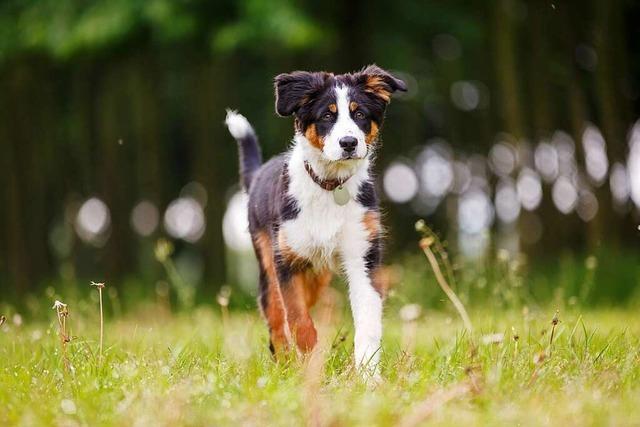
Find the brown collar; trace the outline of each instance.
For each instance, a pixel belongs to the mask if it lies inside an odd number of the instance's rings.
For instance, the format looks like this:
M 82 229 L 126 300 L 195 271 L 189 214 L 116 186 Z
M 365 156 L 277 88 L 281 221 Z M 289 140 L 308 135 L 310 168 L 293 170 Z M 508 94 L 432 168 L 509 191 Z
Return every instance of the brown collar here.
M 341 186 L 347 181 L 350 177 L 343 179 L 328 179 L 324 180 L 317 176 L 313 170 L 310 164 L 305 160 L 304 165 L 307 172 L 313 181 L 323 189 L 328 191 L 332 191 Z

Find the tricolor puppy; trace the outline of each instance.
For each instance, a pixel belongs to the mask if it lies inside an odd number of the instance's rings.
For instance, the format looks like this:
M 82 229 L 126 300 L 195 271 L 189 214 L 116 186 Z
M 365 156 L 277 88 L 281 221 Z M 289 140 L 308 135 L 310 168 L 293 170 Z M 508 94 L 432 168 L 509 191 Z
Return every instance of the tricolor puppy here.
M 381 261 L 381 228 L 378 202 L 371 174 L 371 166 L 386 108 L 394 91 L 406 91 L 405 83 L 373 64 L 359 72 L 337 75 L 325 72 L 295 72 L 275 77 L 276 112 L 281 116 L 294 116 L 294 134 L 292 147 L 288 151 L 262 164 L 260 149 L 253 129 L 244 116 L 231 111 L 227 113 L 226 124 L 239 145 L 242 184 L 249 194 L 249 227 L 260 268 L 259 291 L 259 306 L 269 326 L 271 349 L 276 355 L 296 344 L 300 351 L 309 352 L 317 342 L 317 333 L 308 309 L 317 301 L 319 293 L 330 283 L 333 271 L 346 274 L 355 329 L 355 363 L 369 373 L 377 374 L 382 327 L 381 323 L 384 289 L 376 277 Z

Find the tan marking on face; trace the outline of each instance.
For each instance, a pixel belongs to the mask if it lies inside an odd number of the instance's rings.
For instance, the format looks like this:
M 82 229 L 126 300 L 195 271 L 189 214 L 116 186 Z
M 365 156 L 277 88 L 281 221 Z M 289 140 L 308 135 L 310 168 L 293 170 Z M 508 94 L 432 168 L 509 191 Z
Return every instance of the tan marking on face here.
M 389 103 L 390 101 L 391 92 L 387 89 L 387 85 L 381 77 L 373 75 L 368 77 L 365 86 L 365 91 L 375 94 L 381 98 L 386 102 Z
M 321 150 L 323 149 L 324 145 L 324 138 L 319 136 L 318 136 L 315 124 L 314 124 L 309 125 L 309 126 L 305 132 L 305 136 L 313 146 Z
M 349 108 L 352 113 L 353 112 L 358 108 L 358 103 L 357 103 L 353 101 L 351 103 L 350 101 Z
M 365 140 L 366 144 L 371 145 L 369 144 L 373 144 L 376 140 L 379 132 L 379 128 L 377 124 L 376 123 L 372 121 L 371 123 L 371 127 L 370 132 L 366 135 Z
M 337 113 L 337 105 L 334 103 L 330 104 L 329 104 L 328 108 L 330 112 L 335 113 L 333 114 Z
M 254 238 L 254 243 L 260 255 L 260 268 L 264 270 L 267 278 L 267 306 L 263 313 L 269 327 L 270 333 L 270 337 L 275 353 L 276 357 L 287 352 L 290 345 L 288 335 L 286 313 L 275 268 L 272 240 L 266 232 L 258 232 Z

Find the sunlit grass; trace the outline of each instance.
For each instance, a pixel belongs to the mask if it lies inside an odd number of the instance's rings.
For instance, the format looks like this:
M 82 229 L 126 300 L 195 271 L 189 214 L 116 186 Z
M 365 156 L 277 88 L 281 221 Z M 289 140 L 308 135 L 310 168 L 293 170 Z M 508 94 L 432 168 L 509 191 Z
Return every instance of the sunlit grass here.
M 640 318 L 631 310 L 582 310 L 576 307 L 560 313 L 550 352 L 550 336 L 555 308 L 492 311 L 475 308 L 470 311 L 475 333 L 470 337 L 455 314 L 427 310 L 416 320 L 402 320 L 393 305 L 386 313 L 382 382 L 376 386 L 362 382 L 351 368 L 351 323 L 346 310 L 337 308 L 322 329 L 326 352 L 318 359 L 323 372 L 317 383 L 310 379 L 306 361 L 273 362 L 267 348 L 267 331 L 258 315 L 231 312 L 224 328 L 219 312 L 206 307 L 175 316 L 157 308 L 141 309 L 123 319 L 106 319 L 103 358 L 99 358 L 99 315 L 79 314 L 75 318 L 72 304 L 67 323 L 71 340 L 67 345 L 67 356 L 72 369 L 66 370 L 58 336 L 58 322 L 52 309 L 50 322 L 32 322 L 18 326 L 10 320 L 0 328 L 0 424 L 9 425 L 81 424 L 86 425 L 299 425 L 304 423 L 350 425 L 396 425 L 426 418 L 435 425 L 600 425 L 630 425 L 640 420 Z M 455 393 L 472 380 L 476 388 Z M 448 392 L 452 398 L 441 398 Z

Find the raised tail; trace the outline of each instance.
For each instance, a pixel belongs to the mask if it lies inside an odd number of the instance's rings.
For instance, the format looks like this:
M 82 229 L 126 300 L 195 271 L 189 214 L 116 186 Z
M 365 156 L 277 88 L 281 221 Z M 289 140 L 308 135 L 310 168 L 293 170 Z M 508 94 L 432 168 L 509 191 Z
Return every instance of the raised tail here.
M 259 146 L 257 137 L 251 125 L 245 117 L 235 111 L 228 109 L 225 121 L 229 131 L 238 143 L 240 164 L 240 173 L 243 186 L 248 191 L 255 173 L 261 165 L 262 161 L 261 151 Z

